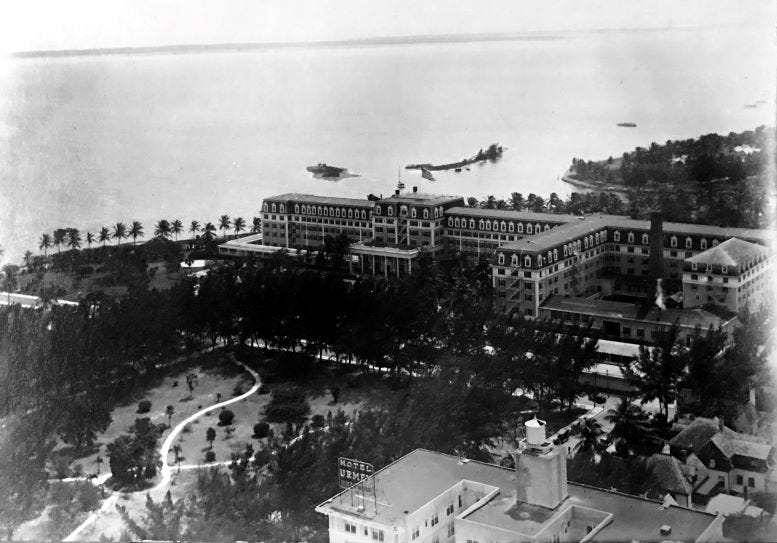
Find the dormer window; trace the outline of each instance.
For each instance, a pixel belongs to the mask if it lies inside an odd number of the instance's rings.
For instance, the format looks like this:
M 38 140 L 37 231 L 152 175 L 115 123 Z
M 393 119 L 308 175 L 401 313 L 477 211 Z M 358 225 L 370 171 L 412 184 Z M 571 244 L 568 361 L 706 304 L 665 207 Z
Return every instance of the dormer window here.
M 519 233 L 523 233 L 523 223 L 519 222 L 518 224 L 517 222 L 517 232 Z
M 711 264 L 707 264 L 706 268 L 706 272 L 709 273 L 713 272 L 712 271 L 712 266 Z
M 531 224 L 527 224 L 526 229 L 527 234 L 532 234 L 533 232 L 533 228 Z
M 722 266 L 721 272 L 722 274 L 726 274 L 728 273 L 727 266 Z
M 558 260 L 558 251 L 559 250 L 555 249 L 553 251 L 553 260 L 556 261 Z
M 269 204 L 265 203 L 263 205 L 263 211 L 267 212 L 268 210 L 268 205 Z
M 686 237 L 685 240 L 685 248 L 687 249 L 691 249 L 692 247 L 692 238 L 688 237 Z
M 702 250 L 706 250 L 708 245 L 708 240 L 707 242 L 706 238 L 702 238 L 700 242 L 700 247 Z
M 416 218 L 417 216 L 417 210 L 416 208 L 412 208 L 411 211 L 411 216 L 412 218 Z
M 505 259 L 505 257 L 503 253 L 499 253 L 498 257 L 498 261 L 499 265 L 504 265 Z
M 697 269 L 698 267 L 696 262 L 692 262 L 691 265 L 692 272 L 693 271 L 697 271 Z
M 584 248 L 587 249 L 588 249 L 588 238 L 586 238 L 588 237 L 584 238 Z
M 490 220 L 486 220 L 485 223 L 486 230 L 491 230 L 491 222 Z
M 475 229 L 475 223 L 474 219 L 470 219 L 469 222 L 469 229 Z
M 294 212 L 295 214 L 299 214 L 300 212 L 300 208 L 299 204 L 295 204 L 294 208 Z
M 429 212 L 428 208 L 424 208 L 423 211 L 423 217 L 424 219 L 428 219 L 429 217 Z
M 670 246 L 676 248 L 677 246 L 677 240 L 676 236 L 672 236 L 670 239 Z
M 619 231 L 615 231 L 614 233 L 614 237 L 613 238 L 615 242 L 620 242 L 620 233 Z
M 531 267 L 531 259 L 529 255 L 526 255 L 524 258 L 524 266 L 527 267 Z
M 535 232 L 537 233 L 541 232 L 541 227 L 539 223 L 536 223 L 535 226 Z
M 553 252 L 549 251 L 547 253 L 547 261 L 548 263 L 552 262 L 552 253 Z
M 514 266 L 518 266 L 519 264 L 519 260 L 517 255 L 513 254 L 511 258 L 511 265 Z
M 648 234 L 642 234 L 641 241 L 643 245 L 647 245 L 649 242 L 649 238 Z
M 277 208 L 275 203 L 272 203 L 271 210 L 272 212 L 276 212 Z
M 387 212 L 389 216 L 393 216 L 393 207 L 391 206 L 389 206 L 387 210 Z
M 340 210 L 341 209 L 337 208 L 335 210 L 335 214 L 338 219 L 341 215 Z
M 515 226 L 513 222 L 509 222 L 508 225 L 508 231 L 511 233 L 513 233 L 515 228 Z
M 478 226 L 480 230 L 484 230 L 485 229 L 484 222 L 481 218 L 478 223 Z
M 507 225 L 503 220 L 500 224 L 500 229 L 502 232 L 506 232 L 507 228 Z
M 403 205 L 400 208 L 399 212 L 401 217 L 407 216 L 408 209 L 407 206 Z
M 540 255 L 538 255 L 536 259 L 537 263 L 537 268 L 542 267 L 543 263 L 542 256 Z
M 453 217 L 449 217 L 448 220 L 448 226 L 451 227 L 454 225 L 454 221 Z M 415 211 L 415 210 L 416 209 L 412 210 Z
M 599 236 L 598 231 L 596 234 L 595 232 L 594 238 L 595 244 L 599 245 Z
M 324 211 L 320 205 L 317 209 L 317 214 L 320 216 L 324 214 Z
M 607 232 L 608 231 L 604 230 L 600 232 L 600 237 L 603 243 L 607 241 Z
M 324 216 L 329 216 L 329 208 L 324 208 L 323 211 Z
M 712 246 L 715 247 L 719 244 L 719 242 L 716 238 L 715 240 L 713 240 Z
M 629 232 L 627 238 L 628 243 L 634 243 L 635 237 L 633 232 Z
M 459 218 L 455 218 L 455 226 L 460 228 L 461 222 Z
M 566 258 L 568 255 L 568 250 L 567 245 L 564 245 L 563 248 L 563 256 Z
M 547 231 L 550 229 L 550 225 L 546 224 L 545 223 L 544 230 Z
M 361 213 L 361 217 L 362 219 L 366 219 L 367 218 L 366 215 L 366 210 L 362 210 Z
M 436 207 L 435 209 L 434 207 L 434 218 L 438 218 L 440 215 L 440 209 Z

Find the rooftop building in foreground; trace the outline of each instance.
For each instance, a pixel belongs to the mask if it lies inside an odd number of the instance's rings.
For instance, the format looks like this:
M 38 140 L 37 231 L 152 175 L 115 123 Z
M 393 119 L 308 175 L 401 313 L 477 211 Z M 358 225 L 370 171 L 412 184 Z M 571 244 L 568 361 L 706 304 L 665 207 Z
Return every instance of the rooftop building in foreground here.
M 315 510 L 329 517 L 330 542 L 439 543 L 505 543 L 517 541 L 695 541 L 721 541 L 723 517 L 678 506 L 566 481 L 566 448 L 555 446 L 545 440 L 544 422 L 534 419 L 526 423 L 527 437 L 515 452 L 516 468 L 511 469 L 421 449 L 417 449 L 374 474 L 374 483 L 352 487 L 320 504 Z M 375 489 L 374 495 L 364 490 L 367 486 Z

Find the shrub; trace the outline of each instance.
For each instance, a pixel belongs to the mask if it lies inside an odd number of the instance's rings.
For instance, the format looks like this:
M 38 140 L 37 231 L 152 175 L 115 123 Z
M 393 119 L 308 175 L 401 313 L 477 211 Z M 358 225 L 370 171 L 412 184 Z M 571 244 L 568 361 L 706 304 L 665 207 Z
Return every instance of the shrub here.
M 209 462 L 214 462 L 216 457 L 215 454 L 215 452 L 211 451 L 207 451 L 205 455 L 205 461 L 211 463 Z
M 310 407 L 303 391 L 295 387 L 285 387 L 276 389 L 273 393 L 270 401 L 265 408 L 265 415 L 268 422 L 290 422 L 303 423 L 310 413 Z
M 234 419 L 234 413 L 227 409 L 225 409 L 220 412 L 219 417 L 219 426 L 226 426 L 231 425 Z
M 141 400 L 138 404 L 137 413 L 141 414 L 150 412 L 151 407 L 152 403 L 148 400 Z
M 269 433 L 270 427 L 267 422 L 259 422 L 253 426 L 253 430 L 254 434 L 253 437 L 257 439 L 261 439 L 267 437 Z
M 311 426 L 314 428 L 323 428 L 325 425 L 326 421 L 324 416 L 319 414 L 317 414 L 312 417 L 311 422 Z
M 244 391 L 241 383 L 237 383 L 234 388 L 233 391 L 233 396 L 240 396 Z
M 261 395 L 266 394 L 268 394 L 270 392 L 269 388 L 266 384 L 262 383 L 258 389 L 257 393 Z

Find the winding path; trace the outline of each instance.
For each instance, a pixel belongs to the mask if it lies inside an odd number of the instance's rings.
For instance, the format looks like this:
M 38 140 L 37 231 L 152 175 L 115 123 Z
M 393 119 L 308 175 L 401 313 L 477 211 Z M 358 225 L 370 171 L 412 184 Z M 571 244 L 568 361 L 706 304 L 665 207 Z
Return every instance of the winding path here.
M 177 424 L 165 439 L 159 449 L 159 453 L 162 460 L 161 479 L 153 488 L 144 490 L 142 492 L 155 492 L 165 489 L 170 483 L 173 467 L 168 462 L 169 454 L 174 442 L 187 424 L 210 412 L 245 399 L 257 392 L 261 385 L 261 381 L 258 373 L 243 363 L 233 358 L 234 362 L 251 374 L 255 381 L 253 386 L 246 392 L 240 395 L 213 405 L 198 411 Z M 120 493 L 114 491 L 103 503 L 100 509 L 92 513 L 72 532 L 62 541 L 69 542 L 78 541 L 79 535 L 96 520 L 101 513 L 111 510 L 117 501 Z M 190 468 L 201 467 L 197 465 Z

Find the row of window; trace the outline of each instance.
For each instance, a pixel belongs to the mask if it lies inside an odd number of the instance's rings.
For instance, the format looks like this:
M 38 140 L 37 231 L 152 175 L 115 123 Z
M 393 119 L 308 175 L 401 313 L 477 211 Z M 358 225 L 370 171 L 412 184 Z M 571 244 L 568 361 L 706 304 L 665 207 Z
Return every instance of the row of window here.
M 400 205 L 398 213 L 400 217 L 406 217 L 409 211 L 411 218 L 417 218 L 418 214 L 417 209 L 419 209 L 415 207 L 408 209 L 407 205 Z M 433 217 L 436 218 L 442 217 L 443 213 L 442 207 L 433 207 Z M 422 210 L 422 217 L 427 220 L 430 216 L 430 209 L 425 207 Z M 387 206 L 387 216 L 394 216 L 394 206 Z M 382 206 L 379 205 L 375 207 L 375 215 L 382 215 Z
M 374 529 L 369 530 L 367 526 L 363 526 L 363 535 L 368 536 L 371 531 L 373 541 L 384 542 L 385 536 L 383 530 Z M 344 531 L 349 533 L 356 534 L 357 532 L 357 525 L 354 523 L 348 521 L 344 521 Z
M 563 259 L 577 254 L 582 250 L 586 250 L 606 241 L 606 230 L 588 235 L 583 238 L 569 243 L 562 246 Z M 548 250 L 545 256 L 541 255 L 536 255 L 536 266 L 539 267 L 559 260 L 559 253 L 558 248 L 552 250 Z M 519 266 L 520 262 L 517 254 L 513 254 L 511 258 L 511 266 Z M 505 257 L 504 253 L 498 253 L 497 260 L 499 265 L 505 265 Z M 531 257 L 528 255 L 524 255 L 524 267 L 531 267 Z
M 507 232 L 516 232 L 530 234 L 539 233 L 543 231 L 542 226 L 538 223 L 532 224 L 526 223 L 525 228 L 522 222 L 503 221 L 484 219 L 480 219 L 477 223 L 479 230 L 489 230 Z M 475 219 L 470 219 L 448 216 L 448 227 L 475 229 L 476 224 Z M 544 224 L 544 231 L 549 230 L 552 226 L 548 224 Z
M 693 249 L 693 239 L 690 237 L 685 237 L 685 249 Z M 706 238 L 702 238 L 699 243 L 699 248 L 705 251 L 708 247 L 708 241 Z M 635 232 L 627 232 L 627 243 L 635 243 Z M 649 236 L 646 232 L 641 235 L 641 242 L 644 246 L 649 244 Z M 674 235 L 670 237 L 670 247 L 678 247 L 678 238 Z M 616 243 L 621 241 L 621 232 L 616 230 L 613 234 L 613 239 Z M 719 242 L 716 238 L 712 242 L 713 247 L 717 246 Z
M 361 219 L 367 219 L 368 215 L 367 210 L 361 209 L 320 206 L 301 204 L 294 204 L 294 213 L 308 215 L 319 215 L 337 217 Z M 268 212 L 274 212 L 285 213 L 285 205 L 282 203 L 277 204 L 274 202 L 269 203 L 265 202 L 263 205 L 263 211 Z

